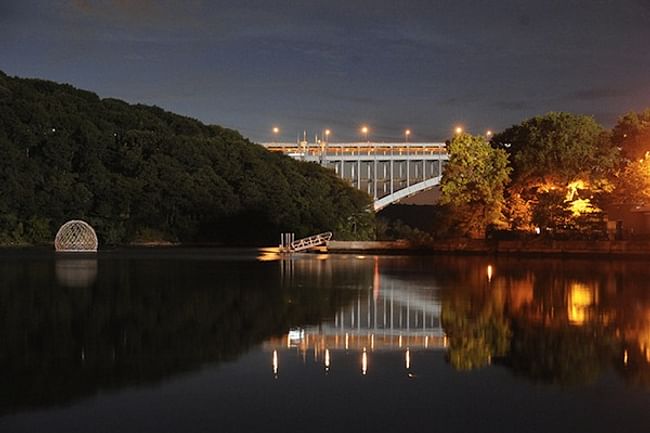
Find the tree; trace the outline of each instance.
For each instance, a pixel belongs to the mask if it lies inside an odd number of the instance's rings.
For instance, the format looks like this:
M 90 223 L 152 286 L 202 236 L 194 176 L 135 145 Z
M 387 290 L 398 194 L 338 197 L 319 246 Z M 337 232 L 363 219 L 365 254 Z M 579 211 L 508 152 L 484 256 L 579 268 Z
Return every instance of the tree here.
M 646 153 L 650 151 L 650 109 L 646 109 L 645 111 L 638 113 L 631 112 L 626 114 L 619 119 L 612 132 L 612 141 L 613 145 L 621 149 L 622 155 L 629 160 L 638 160 L 645 157 Z
M 583 214 L 600 212 L 597 204 L 592 202 L 599 192 L 612 190 L 607 181 L 618 163 L 618 151 L 612 144 L 606 131 L 591 117 L 565 113 L 551 113 L 529 119 L 498 134 L 492 140 L 492 145 L 508 152 L 513 170 L 512 183 L 507 194 L 518 199 L 509 204 L 507 213 L 518 215 L 509 221 L 513 229 L 528 229 L 531 221 L 536 225 L 555 229 L 567 226 L 567 217 L 574 222 Z M 511 204 L 516 205 L 516 209 L 510 210 Z
M 278 233 L 290 231 L 300 237 L 332 229 L 337 237 L 371 238 L 374 214 L 367 211 L 371 203 L 370 197 L 337 177 L 332 171 L 318 165 L 296 161 L 284 155 L 274 154 L 242 137 L 238 132 L 166 112 L 156 107 L 133 105 L 115 99 L 101 99 L 95 94 L 48 81 L 11 78 L 0 72 L 0 236 L 0 244 L 50 243 L 58 227 L 69 218 L 85 218 L 96 228 L 102 244 L 128 243 L 134 240 L 268 244 L 277 241 Z
M 441 186 L 441 196 L 440 203 L 448 206 L 452 218 L 461 234 L 473 237 L 481 237 L 489 224 L 502 224 L 503 217 L 502 212 L 504 204 L 504 190 L 509 178 L 508 156 L 505 151 L 493 148 L 483 137 L 460 134 L 454 137 L 448 145 L 449 159 L 444 171 Z

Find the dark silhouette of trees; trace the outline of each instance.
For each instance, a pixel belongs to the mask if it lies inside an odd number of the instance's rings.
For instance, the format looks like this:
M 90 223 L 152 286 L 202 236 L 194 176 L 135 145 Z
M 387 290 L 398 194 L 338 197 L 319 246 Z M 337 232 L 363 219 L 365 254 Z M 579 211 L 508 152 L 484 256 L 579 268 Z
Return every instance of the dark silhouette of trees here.
M 114 99 L 101 99 L 93 93 L 48 81 L 12 78 L 0 73 L 0 244 L 50 243 L 59 225 L 71 218 L 84 218 L 94 226 L 102 244 L 119 244 L 136 240 L 196 242 L 262 243 L 275 242 L 281 231 L 293 231 L 299 236 L 332 229 L 339 238 L 369 235 L 354 228 L 372 224 L 372 214 L 366 211 L 371 198 L 336 177 L 334 173 L 315 164 L 299 162 L 285 156 L 272 153 L 242 137 L 238 132 L 167 112 L 157 107 L 133 105 Z

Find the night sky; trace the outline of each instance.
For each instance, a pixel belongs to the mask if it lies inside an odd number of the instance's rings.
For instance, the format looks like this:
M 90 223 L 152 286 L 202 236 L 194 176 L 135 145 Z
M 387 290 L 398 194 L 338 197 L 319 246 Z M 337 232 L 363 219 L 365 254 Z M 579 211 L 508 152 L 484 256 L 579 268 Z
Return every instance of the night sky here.
M 568 111 L 593 115 L 609 127 L 621 113 L 650 107 L 650 0 L 434 1 L 358 0 L 302 1 L 277 0 L 231 1 L 78 0 L 74 1 L 0 0 L 0 69 L 10 75 L 50 79 L 97 92 L 101 96 L 151 104 L 205 121 L 237 129 L 255 141 L 270 141 L 272 125 L 280 126 L 282 139 L 293 140 L 306 129 L 311 136 L 327 127 L 333 129 L 332 141 L 357 139 L 359 126 L 366 122 L 371 127 L 370 139 L 383 140 L 399 139 L 406 127 L 413 129 L 412 141 L 446 139 L 458 123 L 475 133 L 504 128 L 531 116 L 551 111 Z

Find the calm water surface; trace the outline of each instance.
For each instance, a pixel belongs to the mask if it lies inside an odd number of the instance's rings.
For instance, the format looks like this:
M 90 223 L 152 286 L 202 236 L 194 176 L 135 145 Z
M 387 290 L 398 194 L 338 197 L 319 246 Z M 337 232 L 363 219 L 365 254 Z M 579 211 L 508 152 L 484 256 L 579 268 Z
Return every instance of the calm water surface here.
M 650 262 L 637 261 L 517 259 L 462 257 L 387 257 L 331 255 L 300 255 L 286 261 L 267 250 L 201 250 L 106 251 L 95 257 L 59 257 L 44 251 L 0 251 L 0 432 L 390 432 L 401 431 L 492 432 L 650 432 Z

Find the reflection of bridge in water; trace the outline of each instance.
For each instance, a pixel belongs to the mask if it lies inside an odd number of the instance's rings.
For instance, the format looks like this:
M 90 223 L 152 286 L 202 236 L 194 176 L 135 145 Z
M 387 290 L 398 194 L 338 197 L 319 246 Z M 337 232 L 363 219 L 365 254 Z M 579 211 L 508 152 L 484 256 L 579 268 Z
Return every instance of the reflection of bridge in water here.
M 415 282 L 380 273 L 378 259 L 374 260 L 372 290 L 359 290 L 353 302 L 340 309 L 333 317 L 317 325 L 293 329 L 283 336 L 269 340 L 265 345 L 266 349 L 273 352 L 272 358 L 273 370 L 277 373 L 281 353 L 294 351 L 302 355 L 305 360 L 308 355 L 323 363 L 324 371 L 329 371 L 332 352 L 361 352 L 361 370 L 364 375 L 367 370 L 368 357 L 374 352 L 385 351 L 403 351 L 408 369 L 412 353 L 416 351 L 436 350 L 447 349 L 447 339 L 441 325 L 441 306 L 435 287 L 419 285 Z

